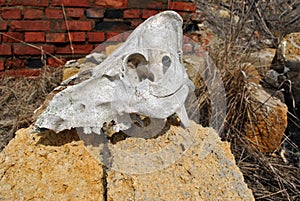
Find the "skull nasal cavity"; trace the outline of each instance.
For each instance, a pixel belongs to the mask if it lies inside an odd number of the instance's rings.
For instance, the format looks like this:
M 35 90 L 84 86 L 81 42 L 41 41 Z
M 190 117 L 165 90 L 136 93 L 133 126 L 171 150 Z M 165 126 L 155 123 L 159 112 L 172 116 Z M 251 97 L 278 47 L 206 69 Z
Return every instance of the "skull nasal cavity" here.
M 165 73 L 167 71 L 171 64 L 171 58 L 168 56 L 164 56 L 162 57 L 163 71 Z

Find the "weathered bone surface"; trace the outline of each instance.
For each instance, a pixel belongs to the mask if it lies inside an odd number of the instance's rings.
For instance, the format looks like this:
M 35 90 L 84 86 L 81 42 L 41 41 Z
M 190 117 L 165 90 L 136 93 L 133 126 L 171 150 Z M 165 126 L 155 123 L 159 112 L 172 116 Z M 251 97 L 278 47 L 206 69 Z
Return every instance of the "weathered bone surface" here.
M 172 11 L 165 11 L 150 18 L 133 31 L 125 43 L 100 64 L 91 70 L 77 74 L 64 82 L 65 89 L 56 94 L 43 112 L 38 118 L 35 124 L 35 128 L 46 128 L 59 132 L 66 129 L 83 127 L 85 133 L 89 133 L 94 132 L 100 134 L 104 122 L 109 122 L 113 120 L 116 124 L 115 130 L 125 130 L 131 127 L 131 123 L 130 114 L 137 114 L 150 117 L 156 119 L 164 119 L 176 113 L 185 127 L 189 127 L 189 122 L 184 104 L 187 97 L 188 93 L 194 90 L 194 85 L 188 78 L 182 62 L 182 18 L 176 13 Z

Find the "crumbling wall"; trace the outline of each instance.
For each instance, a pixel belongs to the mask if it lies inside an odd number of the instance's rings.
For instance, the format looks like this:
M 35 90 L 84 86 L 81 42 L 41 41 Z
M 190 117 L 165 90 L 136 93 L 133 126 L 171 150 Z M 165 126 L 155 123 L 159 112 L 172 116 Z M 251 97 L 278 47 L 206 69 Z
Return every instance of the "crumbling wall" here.
M 124 32 L 132 30 L 149 17 L 165 10 L 175 10 L 187 20 L 190 14 L 196 10 L 196 6 L 195 2 L 183 0 L 182 1 L 158 0 L 139 1 L 135 0 L 62 0 L 0 0 L 0 74 L 19 75 L 38 75 L 40 67 L 44 65 L 43 61 L 52 66 L 59 66 L 68 59 L 73 58 L 78 58 L 88 54 L 101 43 L 112 37 Z M 125 40 L 126 34 L 121 37 L 115 37 L 111 42 L 119 42 Z M 56 55 L 60 60 L 53 59 L 49 54 Z M 41 55 L 46 55 L 46 58 L 41 59 Z

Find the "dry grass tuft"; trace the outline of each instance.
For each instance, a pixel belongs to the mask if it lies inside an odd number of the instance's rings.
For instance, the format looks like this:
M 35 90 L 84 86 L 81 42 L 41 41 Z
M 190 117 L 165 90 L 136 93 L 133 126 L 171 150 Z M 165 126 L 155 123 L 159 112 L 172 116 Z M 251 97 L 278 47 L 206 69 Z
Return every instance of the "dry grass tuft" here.
M 32 119 L 34 110 L 38 108 L 43 102 L 47 95 L 60 83 L 61 79 L 61 68 L 50 68 L 44 67 L 42 70 L 41 76 L 37 77 L 30 78 L 22 77 L 10 77 L 5 75 L 0 77 L 0 118 L 0 152 L 14 136 L 15 131 L 16 131 L 20 128 L 27 127 L 32 123 L 33 119 Z

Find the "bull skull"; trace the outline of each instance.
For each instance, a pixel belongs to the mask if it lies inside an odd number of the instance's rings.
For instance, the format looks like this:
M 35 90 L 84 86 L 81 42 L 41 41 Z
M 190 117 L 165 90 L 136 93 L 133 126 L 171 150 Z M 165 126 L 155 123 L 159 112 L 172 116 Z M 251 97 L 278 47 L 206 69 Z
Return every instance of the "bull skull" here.
M 194 90 L 194 86 L 188 77 L 182 62 L 182 18 L 176 13 L 172 11 L 165 11 L 154 16 L 148 19 L 131 33 L 125 43 L 121 46 L 104 61 L 93 69 L 87 72 L 78 74 L 62 83 L 66 87 L 55 95 L 46 108 L 37 119 L 35 123 L 35 128 L 46 128 L 59 132 L 66 129 L 83 127 L 86 134 L 93 132 L 100 134 L 103 123 L 114 121 L 116 124 L 116 130 L 126 130 L 132 126 L 130 119 L 128 119 L 129 114 L 137 114 L 156 119 L 164 119 L 176 113 L 185 127 L 189 127 L 189 121 L 184 104 L 189 92 Z M 81 79 L 82 75 L 87 73 L 91 75 L 86 79 Z M 69 84 L 75 80 L 79 82 L 74 85 Z

